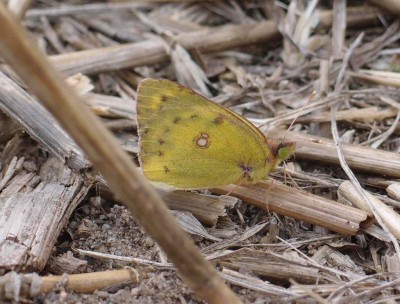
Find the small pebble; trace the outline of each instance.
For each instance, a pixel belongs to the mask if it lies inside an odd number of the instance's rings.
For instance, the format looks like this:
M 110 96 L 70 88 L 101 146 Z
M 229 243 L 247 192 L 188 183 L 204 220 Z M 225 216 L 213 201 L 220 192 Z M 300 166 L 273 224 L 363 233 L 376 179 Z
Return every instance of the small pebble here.
M 111 229 L 111 226 L 108 224 L 103 224 L 102 226 L 102 230 L 103 232 L 107 231 Z
M 109 293 L 105 291 L 98 291 L 97 294 L 100 299 L 107 299 L 109 297 Z

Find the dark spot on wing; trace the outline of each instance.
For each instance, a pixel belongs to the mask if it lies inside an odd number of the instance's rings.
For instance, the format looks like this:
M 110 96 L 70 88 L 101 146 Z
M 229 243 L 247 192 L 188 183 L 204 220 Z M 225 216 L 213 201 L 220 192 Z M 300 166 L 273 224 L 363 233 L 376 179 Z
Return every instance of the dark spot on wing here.
M 166 166 L 164 166 L 164 171 L 166 174 L 170 172 L 169 168 Z
M 163 94 L 160 98 L 162 102 L 164 102 L 168 101 L 169 97 L 168 99 L 168 96 L 164 95 Z
M 253 169 L 253 167 L 249 166 L 244 165 L 246 164 L 240 163 L 239 166 L 242 169 L 243 173 L 243 177 L 250 181 L 252 180 L 250 174 L 250 173 Z
M 214 119 L 213 122 L 214 124 L 219 125 L 223 123 L 224 119 L 225 118 L 221 115 L 220 115 Z
M 159 144 L 162 145 L 166 142 L 164 140 L 160 138 L 161 139 L 158 139 Z
M 181 117 L 175 117 L 173 121 L 174 124 L 178 123 L 181 119 Z

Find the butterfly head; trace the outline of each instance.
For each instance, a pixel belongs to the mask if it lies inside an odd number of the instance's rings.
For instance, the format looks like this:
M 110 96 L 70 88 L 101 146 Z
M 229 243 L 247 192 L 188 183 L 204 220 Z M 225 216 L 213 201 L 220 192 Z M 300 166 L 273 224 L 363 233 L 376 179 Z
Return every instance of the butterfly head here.
M 268 145 L 270 149 L 271 154 L 266 160 L 266 166 L 270 167 L 270 171 L 274 170 L 281 162 L 286 161 L 290 159 L 294 156 L 296 146 L 295 142 L 277 142 L 273 140 L 268 140 Z
M 279 163 L 280 162 L 287 160 L 290 160 L 294 155 L 296 146 L 295 142 L 284 142 L 279 144 L 278 145 L 276 151 L 276 155 L 275 155 Z

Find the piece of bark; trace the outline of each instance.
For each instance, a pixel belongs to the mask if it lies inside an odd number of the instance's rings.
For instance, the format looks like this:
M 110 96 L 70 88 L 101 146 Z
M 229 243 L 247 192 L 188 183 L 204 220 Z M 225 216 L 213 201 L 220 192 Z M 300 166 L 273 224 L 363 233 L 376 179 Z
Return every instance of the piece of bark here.
M 53 164 L 51 169 L 58 167 L 57 175 L 53 174 L 51 179 L 44 178 L 40 179 L 33 173 L 28 173 L 18 170 L 3 188 L 0 194 L 0 268 L 4 271 L 8 270 L 31 271 L 39 271 L 43 269 L 50 255 L 54 244 L 61 230 L 68 221 L 71 214 L 76 207 L 85 197 L 89 187 L 85 186 L 82 179 L 62 164 L 49 159 Z
M 232 196 L 238 197 L 247 203 L 258 207 L 268 211 L 292 217 L 299 220 L 324 227 L 336 232 L 347 235 L 354 235 L 358 233 L 362 224 L 365 224 L 367 219 L 367 213 L 363 211 L 312 194 L 298 189 L 287 186 L 272 180 L 268 180 L 264 182 L 254 185 L 244 186 L 232 185 L 215 188 L 211 191 L 220 194 L 225 194 L 229 192 Z

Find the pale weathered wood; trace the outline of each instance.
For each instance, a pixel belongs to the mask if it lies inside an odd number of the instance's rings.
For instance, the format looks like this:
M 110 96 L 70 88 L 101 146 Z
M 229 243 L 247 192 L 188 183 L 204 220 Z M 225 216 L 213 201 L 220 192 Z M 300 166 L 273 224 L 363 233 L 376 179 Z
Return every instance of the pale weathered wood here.
M 71 214 L 76 207 L 85 197 L 89 187 L 85 186 L 82 179 L 61 163 L 51 157 L 43 166 L 52 171 L 51 176 L 39 176 L 33 173 L 28 173 L 16 167 L 9 167 L 13 172 L 6 173 L 7 184 L 0 182 L 3 187 L 0 194 L 0 270 L 39 271 L 43 269 L 50 255 L 54 244 L 61 230 L 68 221 Z M 15 176 L 9 180 L 9 175 Z
M 145 41 L 134 43 L 93 49 L 58 55 L 49 56 L 57 68 L 65 74 L 70 75 L 80 72 L 87 74 L 102 72 L 137 66 L 142 66 L 165 61 L 169 58 L 165 47 L 161 41 Z M 280 36 L 279 32 L 274 21 L 269 20 L 255 23 L 215 27 L 193 32 L 176 35 L 175 40 L 185 48 L 190 49 L 196 49 L 202 52 L 213 52 L 227 50 L 232 48 L 274 40 Z M 360 14 L 359 8 L 350 8 L 348 12 L 348 21 L 350 26 L 368 24 L 374 20 L 378 20 L 378 14 L 376 9 L 370 7 L 366 7 L 364 12 Z M 322 22 L 323 26 L 330 26 L 332 22 L 332 11 L 326 11 L 322 13 Z
M 391 208 L 385 204 L 375 196 L 365 190 L 363 190 L 365 194 L 368 198 L 370 202 L 373 206 L 376 212 L 381 219 L 387 226 L 390 232 L 398 239 L 400 239 L 400 215 L 395 211 Z M 349 181 L 344 181 L 340 186 L 338 190 L 339 196 L 344 197 L 348 201 L 362 210 L 369 213 L 370 217 L 374 215 L 371 210 L 369 205 L 359 193 L 352 183 Z
M 393 183 L 388 186 L 386 190 L 389 196 L 396 200 L 400 202 L 400 183 L 396 182 L 398 183 Z
M 3 73 L 0 71 L 0 109 L 15 121 L 19 123 L 24 130 L 40 143 L 53 155 L 59 158 L 59 160 L 68 164 L 68 166 L 76 172 L 87 170 L 92 166 L 82 151 L 60 126 L 45 108 L 34 98 Z

